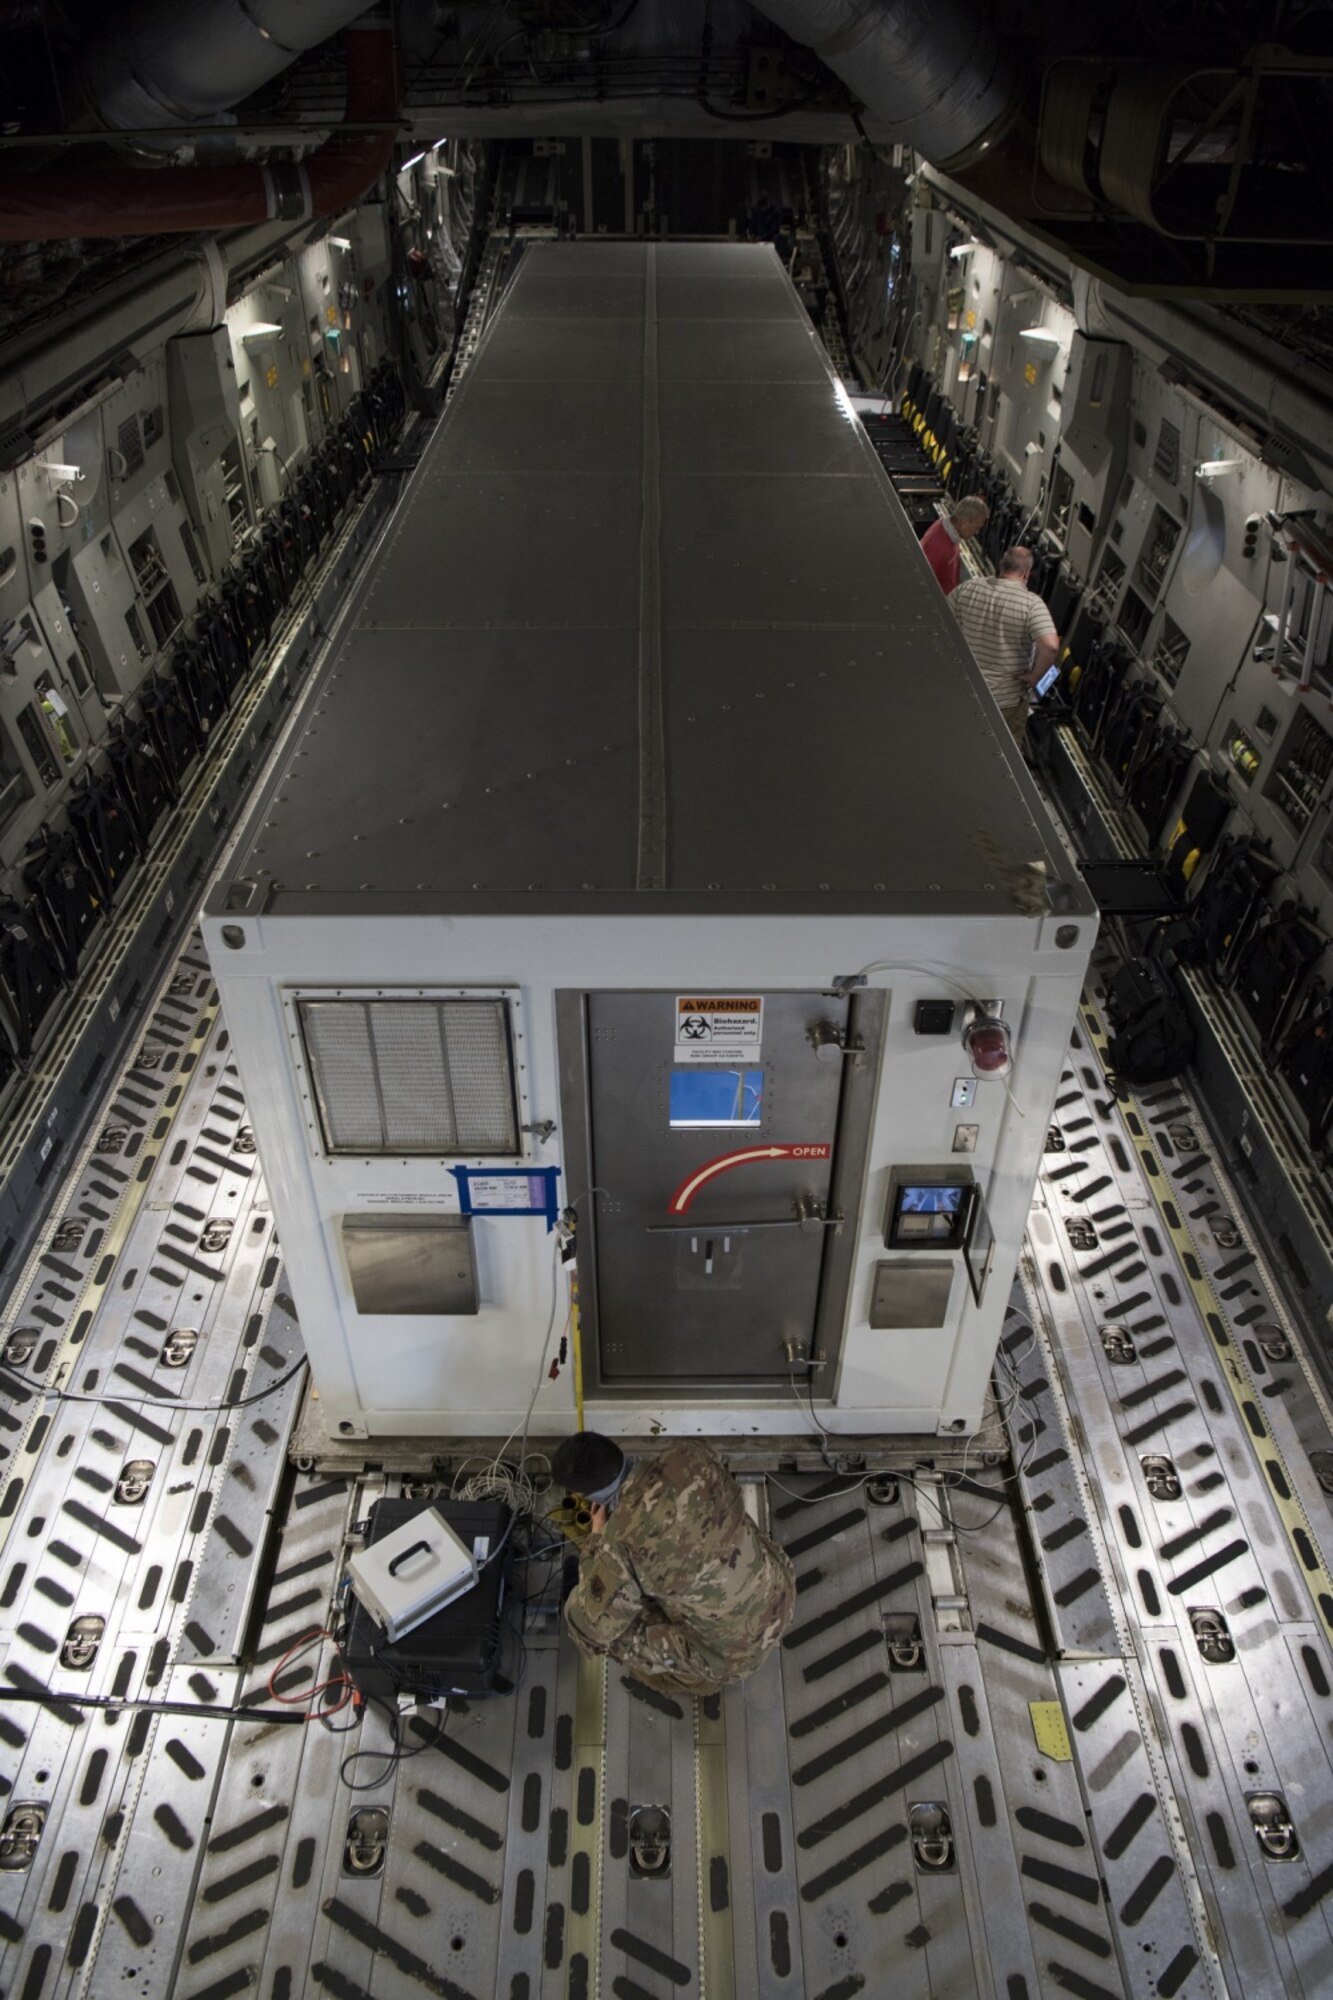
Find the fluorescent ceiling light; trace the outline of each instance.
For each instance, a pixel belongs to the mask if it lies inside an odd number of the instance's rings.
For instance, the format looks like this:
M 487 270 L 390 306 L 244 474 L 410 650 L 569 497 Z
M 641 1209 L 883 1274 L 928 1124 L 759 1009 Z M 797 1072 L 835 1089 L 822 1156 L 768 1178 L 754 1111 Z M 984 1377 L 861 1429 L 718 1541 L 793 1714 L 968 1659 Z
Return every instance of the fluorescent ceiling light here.
M 268 340 L 281 335 L 283 329 L 279 324 L 270 322 L 256 322 L 244 330 L 241 336 L 243 343 L 255 342 Z
M 1209 480 L 1236 472 L 1244 468 L 1246 461 L 1241 458 L 1211 460 L 1200 464 L 1195 469 L 1196 477 Z
M 983 247 L 979 239 L 972 238 L 951 247 L 948 254 L 952 258 L 958 258 L 966 255 L 976 248 Z
M 328 243 L 333 247 L 343 251 L 349 251 L 352 247 L 350 239 L 342 236 L 330 235 L 327 239 Z
M 1059 333 L 1051 329 L 1041 326 L 1036 326 L 1019 330 L 1019 337 L 1056 346 L 1061 345 L 1061 337 Z
M 412 157 L 398 170 L 401 175 L 412 170 L 425 156 L 425 149 Z

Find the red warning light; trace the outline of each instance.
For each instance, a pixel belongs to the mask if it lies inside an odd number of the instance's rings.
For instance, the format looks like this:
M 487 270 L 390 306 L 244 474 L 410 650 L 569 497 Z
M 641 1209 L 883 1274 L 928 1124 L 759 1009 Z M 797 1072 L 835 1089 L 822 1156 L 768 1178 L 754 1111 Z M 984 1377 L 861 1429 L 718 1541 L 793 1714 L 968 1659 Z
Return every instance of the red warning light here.
M 1008 1028 L 1003 1021 L 982 1016 L 967 1025 L 963 1033 L 963 1045 L 972 1065 L 974 1074 L 979 1077 L 1006 1077 L 1012 1069 L 1012 1052 Z

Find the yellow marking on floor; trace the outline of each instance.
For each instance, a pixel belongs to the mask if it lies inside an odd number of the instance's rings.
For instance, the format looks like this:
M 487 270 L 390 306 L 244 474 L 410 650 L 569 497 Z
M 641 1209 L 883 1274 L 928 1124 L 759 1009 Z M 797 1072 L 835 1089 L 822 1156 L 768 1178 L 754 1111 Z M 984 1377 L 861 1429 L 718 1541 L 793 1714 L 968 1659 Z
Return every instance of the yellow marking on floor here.
M 1241 1418 L 1302 1575 L 1307 1579 L 1324 1632 L 1333 1640 L 1333 1577 L 1270 1427 L 1211 1284 L 1203 1270 L 1193 1237 L 1179 1210 L 1142 1111 L 1132 1094 L 1118 1098 L 1124 1123 L 1164 1229 L 1175 1250 L 1187 1284 L 1216 1353 L 1224 1383 Z M 1107 1068 L 1108 1036 L 1097 1007 L 1085 996 L 1079 1008 L 1084 1027 L 1101 1061 Z
M 735 2000 L 736 1990 L 731 1905 L 731 1879 L 725 1731 L 720 1698 L 709 1697 L 717 1712 L 708 1715 L 705 1699 L 695 1699 L 695 1728 L 696 1809 L 699 1913 L 699 2000 Z M 713 1859 L 720 1858 L 727 1875 L 714 1879 Z
M 593 1996 L 600 1994 L 600 1957 L 603 1861 L 606 1814 L 605 1781 L 607 1662 L 580 1655 L 575 1694 L 573 1779 L 570 1848 L 571 1877 L 576 1857 L 581 1854 L 587 1857 L 590 1888 L 587 1907 L 581 1914 L 568 1904 L 566 1931 L 566 1992 L 574 1959 L 581 1958 L 587 1971 L 581 1976 L 578 1991 Z M 580 1773 L 589 1768 L 594 1772 L 595 1796 L 592 1818 L 586 1825 L 579 1818 Z
M 1038 1751 L 1049 1760 L 1059 1762 L 1072 1762 L 1072 1751 L 1063 1708 L 1058 1700 L 1033 1701 L 1028 1704 L 1034 1738 Z

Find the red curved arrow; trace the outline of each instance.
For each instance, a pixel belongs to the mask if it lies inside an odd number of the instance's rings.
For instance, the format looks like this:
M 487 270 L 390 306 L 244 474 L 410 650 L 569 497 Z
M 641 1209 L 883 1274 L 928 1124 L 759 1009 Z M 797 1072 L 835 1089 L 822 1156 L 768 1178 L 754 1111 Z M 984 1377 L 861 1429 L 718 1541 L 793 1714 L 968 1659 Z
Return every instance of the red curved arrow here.
M 734 1167 L 753 1162 L 789 1158 L 828 1159 L 832 1150 L 828 1144 L 787 1144 L 747 1148 L 715 1158 L 694 1171 L 678 1187 L 671 1198 L 668 1213 L 683 1214 L 701 1188 L 715 1176 Z

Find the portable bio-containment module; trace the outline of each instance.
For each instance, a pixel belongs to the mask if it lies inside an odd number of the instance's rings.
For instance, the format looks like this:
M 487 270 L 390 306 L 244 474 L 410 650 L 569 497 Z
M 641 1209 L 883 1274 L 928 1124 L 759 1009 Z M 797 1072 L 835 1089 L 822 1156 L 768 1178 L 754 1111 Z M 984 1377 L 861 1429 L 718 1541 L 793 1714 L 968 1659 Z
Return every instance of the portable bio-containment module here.
M 977 1425 L 1097 920 L 858 420 L 774 252 L 764 245 L 547 243 L 530 246 L 406 489 L 206 909 L 204 924 L 327 1432 L 343 1439 L 504 1434 L 525 1421 L 544 1434 L 575 1428 L 577 1368 L 587 1424 L 614 1433 L 966 1433 Z

